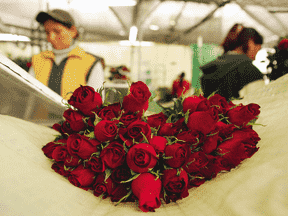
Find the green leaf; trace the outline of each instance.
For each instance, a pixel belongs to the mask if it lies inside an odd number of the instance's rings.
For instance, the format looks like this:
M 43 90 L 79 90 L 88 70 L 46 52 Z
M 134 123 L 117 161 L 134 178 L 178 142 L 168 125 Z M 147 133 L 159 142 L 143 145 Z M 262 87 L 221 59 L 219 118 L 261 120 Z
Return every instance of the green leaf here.
M 149 143 L 148 139 L 147 138 L 143 132 L 140 132 L 143 137 L 145 142 L 148 143 Z M 134 139 L 133 140 L 134 142 Z
M 172 159 L 174 157 L 172 156 L 165 157 L 163 156 L 161 157 L 166 160 L 168 159 Z
M 184 119 L 186 126 L 188 124 L 188 120 L 190 115 L 190 110 L 188 109 L 189 110 L 185 113 L 184 118 Z
M 98 158 L 100 156 L 101 152 L 99 151 L 100 152 L 95 152 L 91 154 L 91 157 L 97 157 Z
M 84 134 L 84 136 L 88 137 L 90 139 L 95 139 L 95 136 L 94 131 L 91 132 L 87 134 Z
M 129 192 L 116 203 L 115 206 L 119 205 L 122 201 L 127 199 L 132 193 L 132 190 L 129 191 Z
M 107 183 L 106 180 L 111 176 L 112 172 L 112 170 L 107 168 L 106 170 L 105 168 L 105 177 L 104 182 Z
M 125 181 L 121 181 L 120 183 L 126 183 L 132 181 L 137 178 L 140 174 L 139 172 L 138 174 L 137 174 L 133 176 L 129 179 Z
M 95 112 L 91 112 L 94 113 L 95 117 L 94 126 L 95 126 L 103 119 L 101 118 L 95 113 Z

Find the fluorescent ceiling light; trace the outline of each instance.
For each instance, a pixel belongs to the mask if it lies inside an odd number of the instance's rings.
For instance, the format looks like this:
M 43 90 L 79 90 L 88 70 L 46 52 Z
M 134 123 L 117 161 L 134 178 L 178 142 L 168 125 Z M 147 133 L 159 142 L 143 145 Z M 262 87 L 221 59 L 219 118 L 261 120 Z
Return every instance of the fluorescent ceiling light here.
M 31 41 L 29 37 L 28 39 L 28 37 L 14 34 L 0 34 L 0 41 L 16 41 L 23 42 L 27 42 Z
M 131 42 L 135 42 L 137 38 L 138 28 L 136 26 L 132 26 L 130 29 L 129 37 L 129 41 Z
M 150 25 L 149 28 L 154 31 L 155 31 L 159 30 L 159 26 L 155 25 Z
M 140 41 L 142 42 L 137 41 L 133 42 L 126 40 L 122 41 L 119 41 L 119 44 L 122 46 L 153 46 L 154 44 L 153 42 L 145 41 Z

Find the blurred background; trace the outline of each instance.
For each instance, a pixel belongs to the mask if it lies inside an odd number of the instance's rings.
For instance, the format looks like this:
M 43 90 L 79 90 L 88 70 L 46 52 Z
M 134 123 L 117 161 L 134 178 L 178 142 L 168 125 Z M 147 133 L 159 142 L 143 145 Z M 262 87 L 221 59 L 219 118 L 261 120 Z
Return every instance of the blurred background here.
M 128 91 L 127 80 L 134 81 L 142 81 L 147 84 L 155 97 L 155 101 L 169 102 L 170 99 L 165 99 L 167 92 L 171 91 L 173 82 L 181 72 L 185 72 L 185 79 L 191 83 L 191 93 L 200 88 L 199 78 L 203 74 L 198 67 L 215 59 L 223 53 L 220 45 L 230 28 L 236 23 L 240 23 L 247 27 L 255 28 L 264 38 L 264 43 L 257 55 L 254 63 L 264 75 L 270 72 L 267 66 L 269 62 L 267 54 L 275 52 L 275 46 L 279 40 L 287 35 L 288 27 L 288 8 L 286 0 L 237 0 L 233 1 L 217 0 L 178 0 L 172 1 L 158 0 L 11 0 L 0 0 L 0 51 L 2 55 L 1 60 L 8 58 L 11 62 L 7 61 L 1 72 L 2 77 L 0 85 L 0 91 L 3 99 L 0 104 L 0 114 L 6 114 L 29 120 L 37 121 L 36 117 L 32 118 L 28 111 L 31 106 L 28 102 L 30 92 L 42 102 L 47 102 L 55 114 L 49 117 L 54 121 L 59 120 L 64 108 L 61 104 L 61 99 L 34 79 L 25 75 L 31 65 L 31 57 L 45 50 L 53 49 L 47 41 L 44 29 L 35 19 L 36 15 L 41 11 L 49 11 L 57 8 L 67 10 L 74 16 L 80 35 L 79 46 L 85 50 L 104 59 L 105 88 L 115 88 L 124 93 Z M 156 104 L 148 109 L 153 112 L 159 112 L 159 108 Z M 21 93 L 11 90 L 19 87 L 27 92 Z M 22 99 L 25 105 L 17 106 Z M 269 84 L 269 80 L 266 76 L 265 84 Z M 114 96 L 108 99 L 113 103 Z M 8 86 L 7 80 L 11 81 Z

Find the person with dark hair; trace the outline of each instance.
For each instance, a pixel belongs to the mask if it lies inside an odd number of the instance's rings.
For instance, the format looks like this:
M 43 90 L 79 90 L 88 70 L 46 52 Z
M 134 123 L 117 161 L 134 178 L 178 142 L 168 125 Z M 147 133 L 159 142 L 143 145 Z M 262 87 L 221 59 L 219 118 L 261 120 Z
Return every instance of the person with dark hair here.
M 32 57 L 32 66 L 29 71 L 31 75 L 60 95 L 66 100 L 70 98 L 69 92 L 73 92 L 77 87 L 88 85 L 92 87 L 96 90 L 103 86 L 104 80 L 104 73 L 102 64 L 104 63 L 103 58 L 87 53 L 77 45 L 76 41 L 79 36 L 73 17 L 66 11 L 57 9 L 47 12 L 40 12 L 35 19 L 42 25 L 43 25 L 47 36 L 47 41 L 51 43 L 53 50 L 51 51 L 45 51 Z
M 200 79 L 201 83 L 201 87 L 205 97 L 207 97 L 213 93 L 219 94 L 226 98 L 228 101 L 234 98 L 239 98 L 239 92 L 243 87 L 252 82 L 259 80 L 263 80 L 263 74 L 252 63 L 255 58 L 258 51 L 260 50 L 263 43 L 263 37 L 254 29 L 241 26 L 243 25 L 235 24 L 230 30 L 222 45 L 224 49 L 224 54 L 219 57 L 215 60 L 201 67 L 203 74 Z
M 179 78 L 175 80 L 174 81 L 172 87 L 172 97 L 177 98 L 181 96 L 183 93 L 183 95 L 189 91 L 190 87 L 191 84 L 188 81 L 184 79 L 185 75 L 185 74 L 183 71 L 179 76 Z

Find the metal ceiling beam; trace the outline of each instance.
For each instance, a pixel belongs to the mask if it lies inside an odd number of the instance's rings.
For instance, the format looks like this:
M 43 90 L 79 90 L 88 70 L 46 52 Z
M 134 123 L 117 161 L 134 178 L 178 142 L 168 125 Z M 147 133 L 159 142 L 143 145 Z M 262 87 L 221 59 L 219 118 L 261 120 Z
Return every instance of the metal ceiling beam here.
M 124 22 L 116 11 L 113 7 L 109 7 L 109 8 L 118 20 L 120 23 L 124 32 L 127 32 L 125 33 L 129 32 L 129 28 L 126 26 Z
M 198 23 L 195 25 L 189 28 L 183 32 L 184 36 L 186 34 L 192 33 L 191 32 L 194 30 L 205 22 L 212 18 L 215 12 L 220 8 L 224 6 L 229 3 L 230 3 L 230 1 L 226 1 L 219 4 L 218 2 L 214 1 L 215 5 L 216 3 L 218 7 L 211 12 Z
M 166 0 L 160 0 L 148 13 L 142 20 L 139 25 L 140 27 L 143 26 L 146 21 L 153 13 L 154 11 L 155 13 L 156 9 Z
M 175 23 L 172 27 L 171 25 L 170 31 L 175 31 L 175 29 L 183 12 L 186 6 L 186 1 L 184 1 L 180 11 L 177 15 L 174 21 L 175 21 Z
M 243 11 L 244 11 L 253 19 L 263 26 L 274 34 L 278 36 L 283 36 L 273 29 L 268 25 L 267 26 L 266 22 L 261 19 L 260 19 L 251 12 L 250 11 L 246 9 L 245 5 L 237 0 L 235 0 L 235 3 L 239 5 Z
M 285 32 L 285 35 L 287 35 L 288 31 L 287 25 L 286 27 L 284 24 L 274 13 L 270 13 L 270 11 L 265 7 L 256 3 L 254 0 L 249 0 L 254 4 L 260 6 L 264 8 L 265 8 L 266 11 L 269 12 L 269 14 L 271 14 L 271 15 L 281 26 Z

